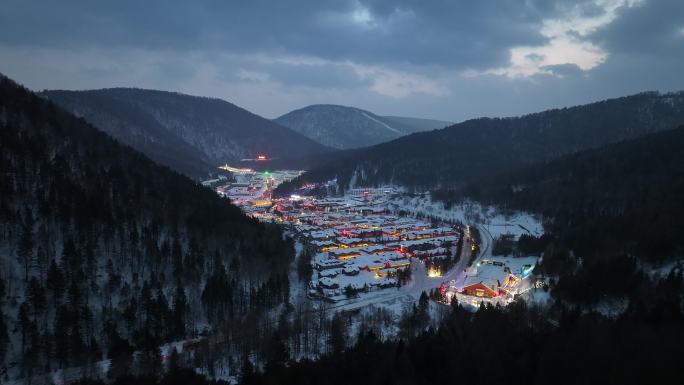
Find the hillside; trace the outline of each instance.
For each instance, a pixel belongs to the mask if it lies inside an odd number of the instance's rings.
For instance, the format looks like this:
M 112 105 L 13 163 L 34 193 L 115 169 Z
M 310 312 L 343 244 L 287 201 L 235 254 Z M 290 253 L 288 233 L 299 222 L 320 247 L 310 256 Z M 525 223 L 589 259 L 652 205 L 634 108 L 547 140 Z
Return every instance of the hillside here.
M 681 258 L 684 248 L 684 158 L 684 126 L 592 149 L 565 155 L 557 159 L 474 182 L 459 190 L 434 192 L 432 196 L 450 204 L 472 199 L 497 205 L 503 211 L 527 210 L 544 214 L 547 218 L 546 234 L 540 237 L 524 235 L 516 242 L 517 252 L 543 254 L 543 260 L 535 270 L 536 277 L 550 282 L 553 305 L 536 307 L 532 294 L 521 294 L 522 299 L 504 307 L 481 304 L 474 314 L 464 310 L 461 303 L 452 302 L 451 312 L 437 328 L 430 327 L 416 338 L 384 341 L 372 331 L 358 336 L 355 344 L 344 350 L 334 351 L 315 360 L 268 367 L 262 372 L 245 374 L 244 384 L 297 384 L 309 380 L 336 383 L 448 383 L 456 378 L 463 383 L 573 384 L 599 382 L 618 383 L 681 382 L 682 373 L 675 369 L 678 347 L 684 340 L 682 309 L 682 277 Z M 414 315 L 430 307 L 420 301 L 413 308 Z M 402 318 L 402 324 L 415 325 L 421 318 Z M 645 363 L 659 368 L 646 373 L 641 369 Z M 610 310 L 616 303 L 620 310 L 615 314 Z M 681 259 L 674 264 L 672 257 Z
M 454 124 L 453 122 L 431 119 L 409 117 L 393 116 L 381 116 L 384 120 L 412 128 L 412 132 L 428 131 L 437 129 L 441 129 L 450 126 Z
M 549 219 L 550 229 L 582 256 L 619 251 L 653 260 L 680 255 L 684 249 L 684 199 L 684 126 L 677 129 L 662 132 L 604 147 L 565 156 L 549 162 L 473 183 L 457 191 L 439 191 L 433 196 L 451 203 L 468 198 L 510 209 L 517 209 L 540 213 Z
M 336 177 L 345 188 L 353 181 L 356 185 L 370 185 L 392 183 L 418 189 L 456 187 L 473 180 L 556 158 L 563 155 L 612 143 L 672 128 L 684 123 L 684 93 L 661 94 L 649 92 L 570 108 L 557 109 L 513 118 L 484 118 L 471 120 L 439 130 L 412 134 L 380 145 L 336 155 L 332 160 L 312 169 L 290 185 L 284 186 L 280 192 L 306 182 L 327 180 Z
M 329 149 L 297 133 L 223 100 L 192 96 L 168 92 L 127 88 L 116 88 L 84 91 L 45 91 L 40 94 L 113 136 L 118 140 L 144 153 L 154 160 L 190 176 L 203 176 L 220 164 L 236 162 L 244 158 L 254 158 L 261 153 L 273 158 L 288 156 L 306 156 L 325 152 Z
M 361 109 L 337 105 L 312 105 L 288 113 L 275 119 L 276 122 L 329 147 L 340 149 L 349 149 L 369 146 L 392 140 L 411 133 L 445 127 L 451 123 L 425 119 L 392 117 L 383 117 Z
M 289 297 L 286 273 L 294 253 L 292 242 L 276 227 L 247 218 L 226 199 L 121 144 L 93 126 L 0 76 L 0 262 L 0 309 L 0 361 L 17 363 L 5 376 L 33 376 L 47 369 L 89 365 L 106 358 L 111 359 L 110 373 L 115 376 L 135 370 L 148 373 L 160 369 L 160 344 L 195 337 L 202 333 L 212 333 L 214 337 L 236 335 L 250 339 L 240 343 L 242 348 L 252 349 L 264 313 Z M 36 378 L 35 383 L 52 382 Z

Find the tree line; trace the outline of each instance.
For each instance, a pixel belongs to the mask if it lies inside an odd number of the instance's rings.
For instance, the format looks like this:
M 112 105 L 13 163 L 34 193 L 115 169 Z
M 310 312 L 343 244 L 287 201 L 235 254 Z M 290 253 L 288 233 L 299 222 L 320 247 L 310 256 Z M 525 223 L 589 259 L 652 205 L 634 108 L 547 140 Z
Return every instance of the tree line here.
M 258 325 L 270 322 L 269 312 L 289 300 L 288 268 L 294 257 L 294 242 L 275 225 L 262 224 L 243 215 L 237 207 L 189 179 L 155 163 L 86 123 L 7 79 L 0 76 L 0 309 L 0 365 L 5 377 L 29 377 L 60 368 L 90 366 L 106 358 L 112 359 L 111 374 L 146 373 L 160 368 L 159 346 L 167 342 L 218 334 L 226 341 L 245 334 L 258 334 Z M 229 346 L 231 353 L 260 350 L 260 341 L 257 337 Z

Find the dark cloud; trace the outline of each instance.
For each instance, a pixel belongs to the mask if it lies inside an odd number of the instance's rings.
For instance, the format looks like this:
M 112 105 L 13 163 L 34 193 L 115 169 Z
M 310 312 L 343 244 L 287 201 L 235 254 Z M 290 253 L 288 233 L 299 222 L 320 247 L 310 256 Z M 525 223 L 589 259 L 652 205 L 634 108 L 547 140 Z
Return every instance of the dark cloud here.
M 630 8 L 623 8 L 619 13 L 619 17 L 612 23 L 605 28 L 598 31 L 592 38 L 598 42 L 610 52 L 618 54 L 645 55 L 654 55 L 666 60 L 674 56 L 680 60 L 684 58 L 684 0 L 649 0 L 639 6 Z
M 334 103 L 354 105 L 386 114 L 428 117 L 454 121 L 481 115 L 505 116 L 582 103 L 647 90 L 672 90 L 684 88 L 684 0 L 643 0 L 638 6 L 619 8 L 610 22 L 589 33 L 570 28 L 557 35 L 566 40 L 552 46 L 553 37 L 543 34 L 543 27 L 555 19 L 560 26 L 574 18 L 595 18 L 606 15 L 606 1 L 588 0 L 498 0 L 494 1 L 416 0 L 231 0 L 183 1 L 179 0 L 111 1 L 73 0 L 42 2 L 19 0 L 0 1 L 0 70 L 35 89 L 134 86 L 163 89 L 220 97 L 271 117 L 311 103 Z M 505 70 L 511 63 L 511 49 L 518 47 L 540 48 L 524 51 L 527 65 L 536 66 L 531 72 Z M 577 48 L 601 51 L 596 63 L 579 68 Z M 570 51 L 549 53 L 548 46 Z
M 5 0 L 0 15 L 0 42 L 7 44 L 24 44 L 78 48 L 85 46 L 129 46 L 150 49 L 217 49 L 234 52 L 275 51 L 315 56 L 333 60 L 352 60 L 373 63 L 401 62 L 448 65 L 454 68 L 496 66 L 507 61 L 507 48 L 516 45 L 539 44 L 544 38 L 538 33 L 541 18 L 557 15 L 562 7 L 549 7 L 547 1 L 400 1 L 372 0 L 218 1 L 197 2 L 175 0 L 121 1 L 101 2 L 85 0 L 42 3 L 19 0 Z

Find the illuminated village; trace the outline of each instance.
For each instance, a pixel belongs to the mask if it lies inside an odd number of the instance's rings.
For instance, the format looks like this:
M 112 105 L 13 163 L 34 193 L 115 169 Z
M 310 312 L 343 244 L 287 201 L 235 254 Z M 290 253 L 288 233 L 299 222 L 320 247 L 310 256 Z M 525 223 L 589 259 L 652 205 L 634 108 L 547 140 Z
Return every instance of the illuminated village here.
M 533 285 L 529 278 L 534 267 L 538 261 L 538 257 L 509 258 L 487 255 L 486 250 L 471 257 L 471 251 L 475 249 L 474 241 L 469 235 L 469 227 L 459 222 L 430 219 L 401 212 L 394 203 L 403 193 L 393 187 L 350 189 L 343 197 L 315 198 L 304 194 L 281 198 L 272 198 L 272 191 L 274 187 L 299 175 L 298 171 L 269 171 L 258 172 L 248 169 L 234 168 L 227 165 L 220 168 L 232 173 L 234 180 L 218 179 L 209 181 L 218 194 L 229 198 L 244 211 L 259 220 L 278 223 L 288 228 L 300 243 L 313 268 L 306 295 L 310 298 L 331 302 L 350 301 L 380 292 L 393 293 L 399 291 L 404 294 L 410 293 L 433 292 L 440 302 L 447 304 L 455 297 L 461 303 L 477 306 L 481 302 L 508 303 Z M 484 238 L 483 243 L 493 242 Z

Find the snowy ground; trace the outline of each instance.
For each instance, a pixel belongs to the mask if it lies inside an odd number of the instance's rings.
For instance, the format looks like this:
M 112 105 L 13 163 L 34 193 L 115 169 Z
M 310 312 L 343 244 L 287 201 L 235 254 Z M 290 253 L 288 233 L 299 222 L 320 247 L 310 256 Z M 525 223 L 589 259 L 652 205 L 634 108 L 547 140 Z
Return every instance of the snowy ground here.
M 490 232 L 492 237 L 496 239 L 501 234 L 511 234 L 516 238 L 523 234 L 528 234 L 539 236 L 543 233 L 543 227 L 539 218 L 529 213 L 519 212 L 514 215 L 504 215 L 491 206 L 483 206 L 476 202 L 465 202 L 446 209 L 443 203 L 438 201 L 432 201 L 429 193 L 413 196 L 408 195 L 396 197 L 388 202 L 388 207 L 396 211 L 403 211 L 416 215 L 420 214 L 438 219 L 466 224 L 481 224 Z
M 655 265 L 644 265 L 643 267 L 644 271 L 648 273 L 652 278 L 661 277 L 666 277 L 672 270 L 676 269 L 680 269 L 680 270 L 684 268 L 684 258 L 681 258 L 670 261 L 666 263 Z
M 423 263 L 416 259 L 411 259 L 412 278 L 410 282 L 401 287 L 359 293 L 358 298 L 342 298 L 333 304 L 318 300 L 312 300 L 307 297 L 308 284 L 299 281 L 295 260 L 290 271 L 290 302 L 295 306 L 305 304 L 316 312 L 320 309 L 330 317 L 340 311 L 351 316 L 351 322 L 348 337 L 353 338 L 362 328 L 373 327 L 377 328 L 376 333 L 382 338 L 393 338 L 398 335 L 401 316 L 417 302 L 422 292 L 428 293 L 445 282 L 453 281 L 463 284 L 468 268 L 471 235 L 466 231 L 463 256 L 452 269 L 446 272 L 440 277 L 429 277 Z M 474 202 L 468 202 L 446 209 L 441 202 L 433 202 L 429 194 L 415 195 L 403 195 L 399 189 L 379 188 L 369 192 L 374 198 L 373 207 L 385 207 L 395 214 L 403 212 L 412 217 L 422 217 L 425 221 L 436 220 L 445 224 L 467 224 L 477 228 L 481 235 L 480 251 L 475 262 L 492 257 L 491 253 L 493 240 L 504 234 L 510 234 L 517 238 L 522 234 L 542 235 L 543 229 L 541 221 L 533 215 L 525 213 L 517 213 L 513 215 L 504 215 L 491 207 L 486 207 Z M 541 289 L 531 289 L 525 293 L 524 299 L 532 303 L 543 305 L 550 301 L 549 292 Z M 450 311 L 449 307 L 431 301 L 430 306 L 431 319 L 434 327 Z M 458 300 L 475 311 L 480 300 L 473 302 L 473 297 L 464 296 Z M 358 198 L 348 195 L 340 199 L 341 204 L 350 203 L 359 204 Z M 295 245 L 297 258 L 303 248 L 302 243 L 298 241 Z M 225 375 L 218 377 L 230 378 Z
M 493 207 L 484 207 L 478 203 L 468 202 L 446 209 L 441 202 L 434 202 L 430 199 L 429 194 L 414 196 L 399 196 L 387 200 L 386 205 L 391 211 L 398 212 L 403 211 L 413 216 L 419 216 L 430 217 L 444 221 L 476 224 L 481 236 L 480 253 L 475 261 L 492 257 L 491 250 L 494 239 L 503 234 L 511 234 L 516 238 L 525 233 L 537 236 L 543 234 L 543 227 L 541 221 L 533 215 L 523 212 L 508 216 L 498 213 Z M 328 307 L 329 311 L 354 310 L 372 305 L 382 307 L 390 310 L 395 314 L 400 314 L 409 302 L 417 300 L 423 291 L 428 292 L 433 289 L 437 289 L 443 282 L 455 281 L 457 285 L 465 280 L 470 243 L 466 242 L 464 246 L 464 255 L 453 268 L 439 277 L 432 278 L 427 276 L 424 265 L 415 259 L 411 261 L 412 280 L 406 285 L 398 289 L 389 289 L 360 294 L 358 298 L 345 300 Z M 535 293 L 534 300 L 540 302 L 544 302 L 549 298 L 541 298 L 549 293 Z M 474 299 L 464 295 L 461 302 L 470 303 Z M 466 240 L 470 237 L 466 234 Z

